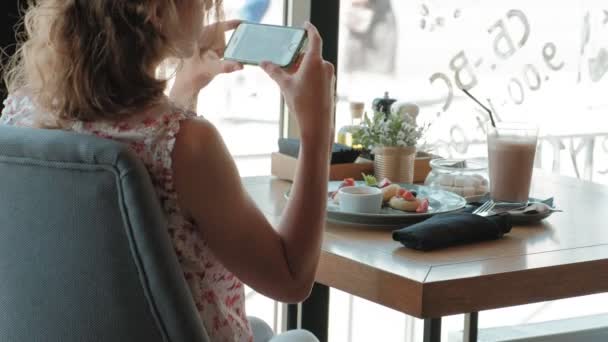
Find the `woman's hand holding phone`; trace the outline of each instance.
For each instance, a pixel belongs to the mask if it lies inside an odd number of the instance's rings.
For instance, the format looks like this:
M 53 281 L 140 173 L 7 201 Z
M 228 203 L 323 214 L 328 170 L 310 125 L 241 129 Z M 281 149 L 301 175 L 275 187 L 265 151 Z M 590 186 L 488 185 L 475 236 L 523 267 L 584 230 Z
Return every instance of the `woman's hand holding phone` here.
M 309 42 L 309 49 L 297 63 L 287 70 L 269 62 L 262 62 L 261 67 L 279 86 L 290 110 L 295 113 L 299 126 L 303 144 L 313 143 L 322 143 L 331 145 L 333 138 L 333 122 L 335 83 L 335 68 L 331 63 L 323 60 L 322 55 L 322 47 L 323 43 L 318 31 L 312 24 L 306 23 Z
M 179 69 L 177 70 L 175 83 L 171 91 L 171 99 L 178 104 L 193 110 L 192 106 L 201 89 L 205 87 L 217 76 L 221 74 L 231 73 L 243 69 L 242 64 L 232 61 L 226 61 L 222 60 L 223 55 L 226 47 L 225 34 L 228 31 L 233 30 L 241 24 L 241 20 L 230 20 L 205 26 L 196 45 L 195 51 L 200 51 L 189 58 L 185 59 Z
M 320 254 L 324 228 L 329 174 L 329 150 L 333 136 L 331 132 L 334 101 L 334 67 L 322 59 L 322 42 L 318 32 L 312 25 L 307 25 L 310 42 L 310 49 L 295 70 L 286 70 L 271 64 L 263 63 L 263 68 L 279 85 L 291 110 L 295 112 L 302 134 L 302 141 L 296 175 L 289 200 L 278 225 L 271 225 L 242 187 L 237 169 L 217 130 L 210 123 L 200 120 L 185 120 L 181 126 L 173 156 L 174 177 L 181 208 L 194 217 L 208 245 L 222 264 L 247 284 L 261 293 L 284 302 L 300 302 L 308 296 L 314 282 Z M 239 215 L 234 215 L 232 208 L 239 208 Z

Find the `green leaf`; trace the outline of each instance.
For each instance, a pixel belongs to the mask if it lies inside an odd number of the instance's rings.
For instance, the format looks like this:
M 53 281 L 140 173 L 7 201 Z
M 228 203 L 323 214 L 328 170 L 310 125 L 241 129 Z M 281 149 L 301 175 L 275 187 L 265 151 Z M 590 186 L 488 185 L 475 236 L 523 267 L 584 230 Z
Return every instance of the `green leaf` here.
M 364 180 L 367 186 L 369 186 L 373 187 L 378 185 L 378 183 L 376 177 L 372 175 L 367 175 L 364 173 L 362 173 L 363 180 Z

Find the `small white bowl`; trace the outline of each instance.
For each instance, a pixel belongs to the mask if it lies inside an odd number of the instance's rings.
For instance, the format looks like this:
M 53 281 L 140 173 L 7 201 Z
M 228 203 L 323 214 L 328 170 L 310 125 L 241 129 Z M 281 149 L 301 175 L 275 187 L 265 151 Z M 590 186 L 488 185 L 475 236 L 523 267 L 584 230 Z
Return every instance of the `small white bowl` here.
M 340 206 L 340 210 L 343 212 L 363 213 L 372 214 L 376 214 L 380 212 L 382 206 L 383 196 L 382 191 L 378 188 L 366 186 L 355 186 L 353 187 L 345 187 L 339 190 Z

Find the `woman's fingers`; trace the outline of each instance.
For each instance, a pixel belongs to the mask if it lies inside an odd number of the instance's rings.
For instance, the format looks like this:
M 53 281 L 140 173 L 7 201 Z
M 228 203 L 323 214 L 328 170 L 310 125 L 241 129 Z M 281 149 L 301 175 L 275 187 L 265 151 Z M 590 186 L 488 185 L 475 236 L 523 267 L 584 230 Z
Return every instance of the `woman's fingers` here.
M 242 22 L 242 20 L 238 19 L 234 19 L 232 20 L 222 21 L 207 25 L 203 28 L 204 31 L 207 30 L 217 31 L 219 29 L 224 32 L 236 29 Z
M 300 53 L 295 59 L 295 61 L 286 69 L 289 74 L 295 74 L 299 69 L 301 65 L 305 55 L 304 53 Z
M 270 62 L 265 61 L 260 64 L 260 67 L 280 86 L 278 87 L 284 88 L 287 84 L 290 78 L 290 74 L 279 66 Z
M 230 73 L 241 70 L 243 69 L 243 65 L 241 63 L 233 61 L 222 61 L 222 72 L 225 73 Z
M 316 27 L 310 23 L 307 22 L 305 26 L 307 32 L 309 44 L 308 43 L 309 48 L 304 58 L 305 61 L 313 60 L 317 60 L 321 59 L 322 55 L 323 45 L 323 41 Z
M 242 22 L 242 20 L 236 19 L 232 20 L 228 20 L 220 23 L 224 30 L 224 31 L 228 31 L 236 29 Z
M 325 70 L 329 77 L 334 76 L 335 72 L 335 68 L 333 64 L 331 62 L 325 61 L 323 62 L 323 66 Z
M 236 19 L 235 20 L 231 20 L 215 23 L 204 27 L 202 32 L 199 38 L 198 45 L 203 50 L 213 50 L 221 56 L 223 55 L 226 45 L 225 36 L 225 32 L 233 30 L 237 28 L 243 21 Z

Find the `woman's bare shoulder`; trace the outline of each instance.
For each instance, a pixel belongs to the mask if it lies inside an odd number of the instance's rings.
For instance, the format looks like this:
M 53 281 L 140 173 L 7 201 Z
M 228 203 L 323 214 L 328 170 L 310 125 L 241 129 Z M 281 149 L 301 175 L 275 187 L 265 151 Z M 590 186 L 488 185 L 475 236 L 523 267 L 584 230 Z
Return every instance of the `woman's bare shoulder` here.
M 181 121 L 180 129 L 177 135 L 177 143 L 186 147 L 191 147 L 191 148 L 208 146 L 211 144 L 216 145 L 221 138 L 221 135 L 215 126 L 209 121 L 201 117 L 191 117 Z
M 218 168 L 231 168 L 233 161 L 229 152 L 225 145 L 220 133 L 212 123 L 203 118 L 197 117 L 186 119 L 182 121 L 176 139 L 172 157 L 174 164 L 174 168 L 202 168 L 211 173 Z

